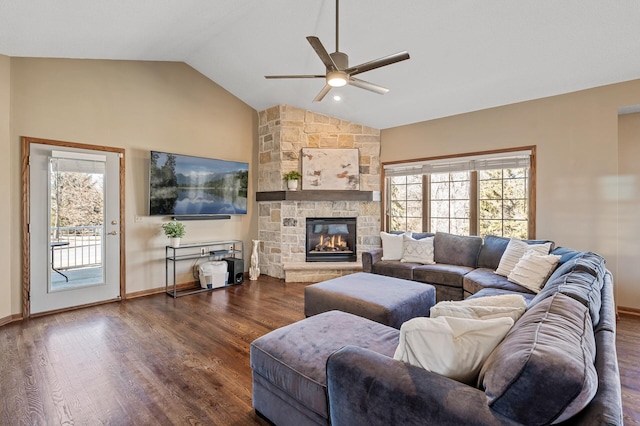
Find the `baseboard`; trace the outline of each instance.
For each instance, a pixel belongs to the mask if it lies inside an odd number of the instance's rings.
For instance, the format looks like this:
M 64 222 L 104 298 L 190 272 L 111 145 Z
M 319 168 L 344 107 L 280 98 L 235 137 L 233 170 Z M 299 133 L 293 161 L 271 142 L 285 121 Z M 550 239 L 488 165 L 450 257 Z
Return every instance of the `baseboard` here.
M 2 318 L 0 318 L 0 327 L 8 324 L 14 322 L 23 320 L 23 318 L 22 314 L 15 314 Z
M 147 296 L 156 294 L 165 293 L 165 287 L 163 286 L 154 288 L 126 294 L 126 299 L 130 299 Z M 194 281 L 192 282 L 183 283 L 177 285 L 177 289 L 181 289 L 186 288 L 193 287 L 201 283 Z
M 618 307 L 618 314 L 630 315 L 635 316 L 640 316 L 640 309 L 627 307 L 619 306 Z

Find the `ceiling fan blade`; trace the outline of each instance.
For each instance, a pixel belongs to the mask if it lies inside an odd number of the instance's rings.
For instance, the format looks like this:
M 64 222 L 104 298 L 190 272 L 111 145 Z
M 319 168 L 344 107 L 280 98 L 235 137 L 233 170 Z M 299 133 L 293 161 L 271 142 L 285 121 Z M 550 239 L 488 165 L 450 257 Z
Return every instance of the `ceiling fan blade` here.
M 266 79 L 282 79 L 301 78 L 326 78 L 326 75 L 268 75 L 270 76 L 265 76 Z
M 332 88 L 333 87 L 327 84 L 323 87 L 323 88 L 313 100 L 313 102 L 320 102 Z
M 314 36 L 308 36 L 307 39 L 327 69 L 332 71 L 334 70 L 338 70 L 338 68 L 331 57 L 322 44 L 318 38 Z
M 355 66 L 349 68 L 343 71 L 350 75 L 355 75 L 388 65 L 405 60 L 410 59 L 409 53 L 407 51 L 403 51 L 395 54 L 390 55 L 371 61 Z
M 390 89 L 359 79 L 350 77 L 349 82 L 350 85 L 367 90 L 380 94 L 386 94 Z

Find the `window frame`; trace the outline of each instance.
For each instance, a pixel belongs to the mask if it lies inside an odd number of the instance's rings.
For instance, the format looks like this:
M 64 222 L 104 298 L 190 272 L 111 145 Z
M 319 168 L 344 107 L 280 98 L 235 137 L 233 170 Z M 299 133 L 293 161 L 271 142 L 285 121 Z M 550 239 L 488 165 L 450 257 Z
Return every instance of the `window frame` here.
M 486 156 L 488 155 L 498 157 L 502 154 L 507 154 L 522 151 L 530 151 L 530 161 L 527 182 L 527 198 L 528 208 L 527 231 L 529 239 L 535 239 L 536 231 L 536 145 L 502 149 L 431 157 L 386 162 L 382 162 L 381 167 L 382 190 L 381 199 L 381 221 L 384 231 L 390 231 L 390 214 L 387 191 L 391 188 L 385 172 L 385 166 L 400 165 L 414 163 L 447 160 L 463 160 L 468 157 Z M 478 199 L 478 172 L 473 170 L 470 174 L 470 207 L 471 213 L 469 231 L 470 235 L 478 235 L 479 230 Z M 423 174 L 423 206 L 425 200 L 429 200 L 429 174 Z M 430 219 L 430 209 L 423 209 L 423 229 L 429 229 Z

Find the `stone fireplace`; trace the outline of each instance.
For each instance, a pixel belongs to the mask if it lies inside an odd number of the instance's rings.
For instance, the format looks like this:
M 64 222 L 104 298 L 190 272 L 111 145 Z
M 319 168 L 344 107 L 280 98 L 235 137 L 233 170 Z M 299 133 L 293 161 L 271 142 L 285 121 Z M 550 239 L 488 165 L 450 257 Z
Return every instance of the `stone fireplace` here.
M 260 243 L 259 250 L 260 269 L 263 274 L 288 281 L 315 282 L 332 278 L 361 270 L 361 253 L 380 246 L 381 213 L 380 192 L 380 131 L 376 129 L 285 105 L 280 105 L 259 112 L 259 142 L 258 193 L 259 217 L 258 230 Z M 300 155 L 302 148 L 357 148 L 359 153 L 359 170 L 360 190 L 346 191 L 310 191 L 304 187 L 297 191 L 286 191 L 286 183 L 282 177 L 284 173 L 294 170 L 302 171 Z M 307 258 L 307 218 L 355 218 L 354 253 L 349 260 L 311 261 Z

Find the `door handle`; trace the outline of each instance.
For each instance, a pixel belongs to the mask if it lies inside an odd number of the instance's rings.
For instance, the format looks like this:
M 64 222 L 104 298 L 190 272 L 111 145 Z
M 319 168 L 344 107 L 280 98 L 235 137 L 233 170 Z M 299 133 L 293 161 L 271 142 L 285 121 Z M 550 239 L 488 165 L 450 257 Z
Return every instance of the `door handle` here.
M 118 232 L 116 231 L 110 231 L 112 232 L 108 232 L 107 235 L 117 235 Z

